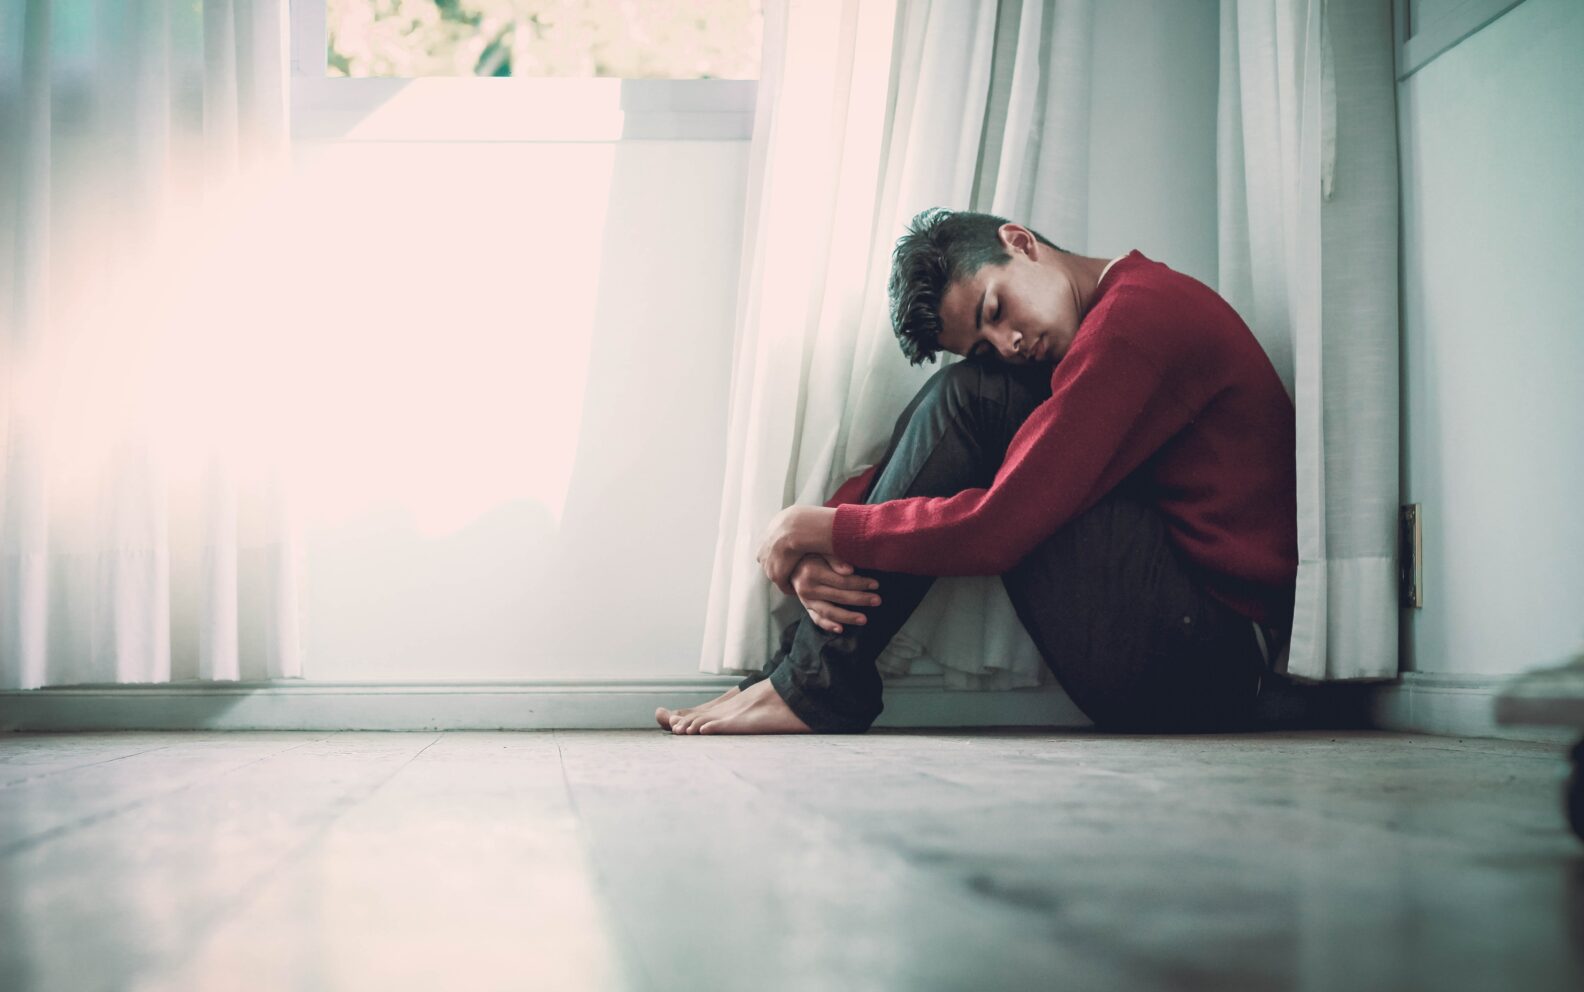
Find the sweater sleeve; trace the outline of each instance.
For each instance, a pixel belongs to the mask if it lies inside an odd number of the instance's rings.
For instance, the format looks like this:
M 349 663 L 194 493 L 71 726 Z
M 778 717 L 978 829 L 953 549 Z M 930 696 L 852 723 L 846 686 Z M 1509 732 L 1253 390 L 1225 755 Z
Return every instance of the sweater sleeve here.
M 912 497 L 875 504 L 838 506 L 832 535 L 836 554 L 862 568 L 942 576 L 1002 574 L 1075 515 L 1094 504 L 1193 419 L 1195 412 L 1178 397 L 1176 386 L 1157 361 L 1124 339 L 1114 337 L 1073 348 L 1054 370 L 1052 395 L 1031 414 L 1015 435 L 991 487 L 965 490 L 951 497 Z

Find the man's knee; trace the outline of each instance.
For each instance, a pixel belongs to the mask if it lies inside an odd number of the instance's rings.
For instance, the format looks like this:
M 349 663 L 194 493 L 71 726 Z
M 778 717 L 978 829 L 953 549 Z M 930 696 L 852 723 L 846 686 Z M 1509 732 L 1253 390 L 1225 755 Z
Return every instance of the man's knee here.
M 987 361 L 966 360 L 953 363 L 938 373 L 943 393 L 955 402 L 975 402 L 983 395 L 989 380 L 998 373 L 1004 374 L 1006 368 L 993 365 Z
M 1016 428 L 1051 392 L 1051 367 L 1034 365 L 1016 366 L 989 359 L 969 359 L 953 363 L 936 373 L 928 385 L 929 399 L 940 406 L 941 410 L 960 422 L 979 424 L 998 436 Z
M 972 361 L 959 361 L 946 366 L 935 373 L 926 385 L 924 401 L 934 413 L 948 417 L 961 423 L 971 423 L 979 417 L 991 378 L 997 373 L 986 362 Z

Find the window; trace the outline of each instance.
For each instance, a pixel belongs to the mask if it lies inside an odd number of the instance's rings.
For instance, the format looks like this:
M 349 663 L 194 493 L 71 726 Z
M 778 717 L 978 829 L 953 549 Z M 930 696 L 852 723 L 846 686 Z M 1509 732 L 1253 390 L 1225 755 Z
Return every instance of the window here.
M 758 76 L 762 21 L 761 0 L 692 0 L 688 2 L 633 2 L 629 0 L 326 0 L 328 75 L 356 77 L 396 77 L 457 76 L 606 77 L 636 79 L 752 79 Z
M 314 141 L 604 141 L 625 139 L 746 140 L 750 135 L 762 36 L 762 0 L 310 0 L 291 0 L 293 138 Z

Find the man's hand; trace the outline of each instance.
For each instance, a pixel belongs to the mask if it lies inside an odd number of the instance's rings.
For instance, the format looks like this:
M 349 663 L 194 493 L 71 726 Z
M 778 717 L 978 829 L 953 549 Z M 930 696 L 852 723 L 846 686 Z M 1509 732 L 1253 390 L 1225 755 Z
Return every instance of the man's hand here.
M 766 576 L 785 594 L 795 595 L 789 581 L 793 569 L 805 554 L 828 554 L 832 552 L 832 532 L 835 512 L 833 508 L 793 505 L 781 511 L 771 521 L 756 557 Z
M 879 586 L 875 580 L 855 574 L 852 566 L 833 557 L 810 554 L 804 556 L 795 567 L 790 580 L 795 593 L 815 624 L 827 631 L 840 634 L 844 623 L 861 625 L 867 621 L 863 614 L 841 608 L 844 606 L 879 605 L 881 598 L 873 593 Z

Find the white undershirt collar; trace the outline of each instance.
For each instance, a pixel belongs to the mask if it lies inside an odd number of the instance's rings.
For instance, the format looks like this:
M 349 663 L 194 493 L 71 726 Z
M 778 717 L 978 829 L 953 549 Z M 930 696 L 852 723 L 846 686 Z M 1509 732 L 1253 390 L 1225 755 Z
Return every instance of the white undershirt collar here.
M 1104 279 L 1107 272 L 1109 272 L 1110 268 L 1127 256 L 1123 255 L 1111 260 L 1102 270 L 1097 280 L 1097 285 Z

